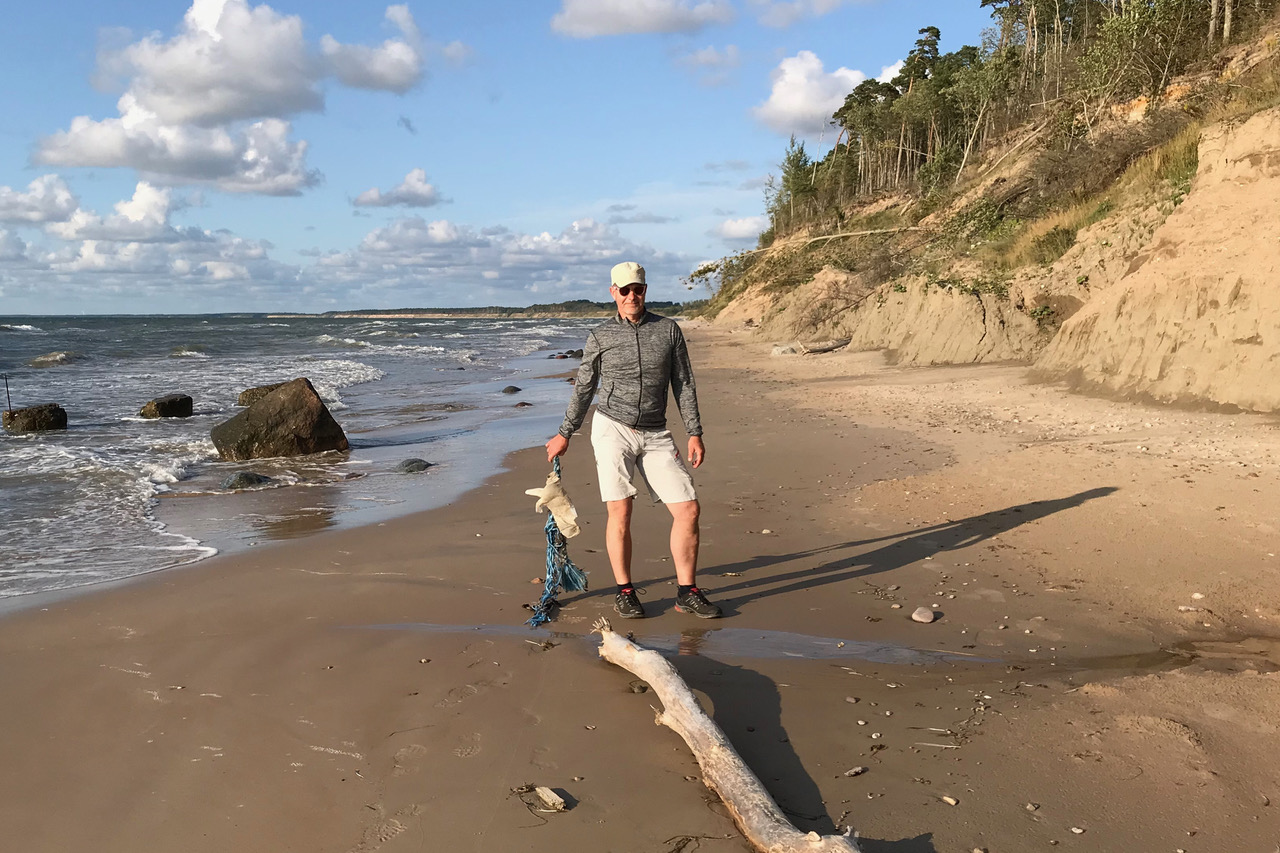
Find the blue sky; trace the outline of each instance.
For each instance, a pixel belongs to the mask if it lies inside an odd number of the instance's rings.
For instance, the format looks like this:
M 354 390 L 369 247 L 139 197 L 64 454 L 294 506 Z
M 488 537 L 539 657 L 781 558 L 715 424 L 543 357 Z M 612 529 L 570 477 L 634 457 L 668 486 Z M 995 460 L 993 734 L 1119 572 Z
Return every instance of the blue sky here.
M 685 299 L 679 279 L 700 262 L 753 244 L 762 224 L 762 185 L 794 132 L 820 153 L 835 141 L 822 123 L 859 80 L 884 74 L 907 54 L 924 25 L 940 27 L 945 51 L 976 43 L 991 20 L 975 0 L 565 0 L 465 3 L 196 0 L 192 3 L 65 0 L 13 9 L 0 33 L 0 71 L 7 81 L 0 111 L 0 313 L 165 313 L 522 304 L 604 296 L 609 266 L 636 259 L 650 269 L 651 299 Z

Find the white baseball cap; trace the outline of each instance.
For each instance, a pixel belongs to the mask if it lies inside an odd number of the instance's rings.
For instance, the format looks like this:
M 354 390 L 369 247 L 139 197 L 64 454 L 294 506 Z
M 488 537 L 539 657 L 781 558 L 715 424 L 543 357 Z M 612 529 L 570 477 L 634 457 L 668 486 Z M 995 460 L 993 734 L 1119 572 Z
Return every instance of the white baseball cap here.
M 633 283 L 646 284 L 644 267 L 635 262 L 623 262 L 614 266 L 611 271 L 611 285 L 621 288 Z

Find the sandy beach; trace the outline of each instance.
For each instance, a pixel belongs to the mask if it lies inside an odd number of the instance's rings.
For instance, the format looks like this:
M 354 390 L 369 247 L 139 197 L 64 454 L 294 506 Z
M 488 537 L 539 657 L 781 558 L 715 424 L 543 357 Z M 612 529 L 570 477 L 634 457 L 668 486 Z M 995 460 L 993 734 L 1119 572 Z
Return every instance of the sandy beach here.
M 744 332 L 693 324 L 688 331 L 707 431 L 708 460 L 696 476 L 704 510 L 700 581 L 728 618 L 708 623 L 674 612 L 665 509 L 636 508 L 636 578 L 652 618 L 625 624 L 639 642 L 663 649 L 798 828 L 828 833 L 852 825 L 868 853 L 1001 853 L 1042 849 L 1272 853 L 1280 842 L 1280 681 L 1279 432 L 1274 418 L 1149 407 L 1070 394 L 1057 386 L 1030 384 L 1023 365 L 900 369 L 875 352 L 771 358 L 769 342 Z M 652 723 L 655 700 L 629 673 L 598 660 L 589 625 L 613 606 L 589 441 L 580 435 L 565 458 L 565 479 L 585 524 L 569 549 L 594 589 L 569 596 L 548 630 L 523 628 L 544 564 L 543 524 L 523 490 L 542 484 L 547 465 L 539 447 L 511 455 L 507 470 L 449 507 L 362 528 L 322 533 L 51 601 L 0 617 L 0 836 L 12 851 L 546 851 L 739 851 L 747 848 L 677 735 Z M 512 790 L 531 783 L 561 790 L 571 806 L 564 814 L 539 814 Z M 941 614 L 928 626 L 908 618 L 921 605 Z

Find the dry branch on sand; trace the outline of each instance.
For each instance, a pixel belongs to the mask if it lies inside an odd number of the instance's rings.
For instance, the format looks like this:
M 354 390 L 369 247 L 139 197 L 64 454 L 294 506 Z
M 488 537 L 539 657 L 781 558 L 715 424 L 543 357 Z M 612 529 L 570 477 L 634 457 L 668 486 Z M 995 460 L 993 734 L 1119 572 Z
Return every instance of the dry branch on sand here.
M 608 620 L 601 618 L 593 627 L 603 638 L 599 651 L 602 658 L 631 672 L 648 683 L 663 703 L 664 709 L 656 714 L 656 724 L 667 726 L 680 735 L 692 751 L 700 767 L 704 784 L 719 796 L 747 840 L 761 853 L 858 853 L 858 847 L 849 836 L 821 836 L 815 832 L 803 833 L 792 826 L 759 781 L 742 760 L 719 727 L 705 714 L 689 688 L 672 665 L 656 651 L 645 649 L 612 631 Z

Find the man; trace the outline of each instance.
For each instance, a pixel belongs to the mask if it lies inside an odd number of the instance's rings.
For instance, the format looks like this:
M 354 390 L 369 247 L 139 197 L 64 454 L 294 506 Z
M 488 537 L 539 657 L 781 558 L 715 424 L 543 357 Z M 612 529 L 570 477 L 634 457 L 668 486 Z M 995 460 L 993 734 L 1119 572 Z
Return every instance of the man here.
M 615 609 L 623 618 L 642 618 L 645 614 L 631 579 L 631 517 L 636 490 L 631 481 L 638 469 L 654 499 L 666 504 L 673 517 L 670 544 L 678 585 L 676 609 L 703 618 L 721 617 L 721 609 L 708 601 L 695 582 L 699 540 L 699 505 L 691 477 L 666 426 L 668 389 L 674 394 L 688 437 L 688 457 L 694 469 L 701 465 L 705 457 L 693 375 L 682 331 L 674 321 L 645 310 L 645 271 L 638 263 L 626 262 L 612 267 L 610 291 L 619 313 L 593 330 L 586 341 L 574 392 L 559 433 L 547 442 L 548 462 L 565 453 L 570 439 L 582 424 L 598 387 L 601 395 L 592 428 L 592 442 L 596 458 L 601 496 L 608 509 L 606 544 L 617 587 Z

